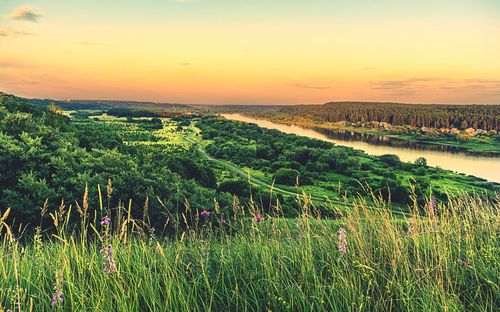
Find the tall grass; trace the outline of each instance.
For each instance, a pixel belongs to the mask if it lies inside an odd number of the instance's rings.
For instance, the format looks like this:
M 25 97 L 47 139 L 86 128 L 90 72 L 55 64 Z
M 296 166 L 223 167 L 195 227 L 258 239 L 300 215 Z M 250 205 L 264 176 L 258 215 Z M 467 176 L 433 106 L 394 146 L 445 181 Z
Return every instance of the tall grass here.
M 361 198 L 337 220 L 323 220 L 305 196 L 300 201 L 300 217 L 292 220 L 281 216 L 278 203 L 272 213 L 259 218 L 262 213 L 252 201 L 244 207 L 235 200 L 231 213 L 224 214 L 216 204 L 209 214 L 194 210 L 187 203 L 183 215 L 169 217 L 169 225 L 175 228 L 178 235 L 172 238 L 156 237 L 148 226 L 147 203 L 141 221 L 131 218 L 132 203 L 119 209 L 108 224 L 104 217 L 111 212 L 103 203 L 99 188 L 100 205 L 95 209 L 89 206 L 87 189 L 82 203 L 77 205 L 76 212 L 64 204 L 50 214 L 52 220 L 51 233 L 38 227 L 29 242 L 21 242 L 8 226 L 8 212 L 4 212 L 0 225 L 0 310 L 29 311 L 71 310 L 78 311 L 367 311 L 497 311 L 500 306 L 500 247 L 498 238 L 499 222 L 498 201 L 485 201 L 479 197 L 463 196 L 450 201 L 446 206 L 429 204 L 424 213 L 416 206 L 409 217 L 395 215 L 382 203 L 381 209 L 370 210 Z M 76 230 L 68 224 L 70 215 L 80 214 L 81 223 Z

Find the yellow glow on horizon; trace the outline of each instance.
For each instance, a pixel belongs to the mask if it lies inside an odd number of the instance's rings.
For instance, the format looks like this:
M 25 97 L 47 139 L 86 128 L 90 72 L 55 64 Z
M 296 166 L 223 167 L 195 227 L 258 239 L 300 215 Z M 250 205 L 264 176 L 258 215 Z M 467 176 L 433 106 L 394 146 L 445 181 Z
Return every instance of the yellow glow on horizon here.
M 395 23 L 390 21 L 373 24 L 366 22 L 311 22 L 307 24 L 275 22 L 218 24 L 206 26 L 202 23 L 162 25 L 146 24 L 141 26 L 76 24 L 63 27 L 57 22 L 39 23 L 36 35 L 1 39 L 0 60 L 5 63 L 0 68 L 0 88 L 6 91 L 28 96 L 63 98 L 107 98 L 206 103 L 315 103 L 333 100 L 371 100 L 375 101 L 485 103 L 500 102 L 500 41 L 494 38 L 500 31 L 500 21 L 474 20 L 446 21 L 437 25 L 424 20 L 409 19 Z

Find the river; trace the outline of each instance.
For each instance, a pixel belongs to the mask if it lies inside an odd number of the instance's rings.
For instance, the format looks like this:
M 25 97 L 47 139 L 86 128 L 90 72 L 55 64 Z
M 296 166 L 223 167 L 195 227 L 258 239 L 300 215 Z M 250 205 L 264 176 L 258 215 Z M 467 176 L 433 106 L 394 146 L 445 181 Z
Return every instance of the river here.
M 474 155 L 470 155 L 462 152 L 452 152 L 429 150 L 425 150 L 408 147 L 376 145 L 363 141 L 342 140 L 330 137 L 327 135 L 314 130 L 292 125 L 288 125 L 276 123 L 267 120 L 257 119 L 237 114 L 222 114 L 223 117 L 229 120 L 239 121 L 256 124 L 261 127 L 271 129 L 275 129 L 285 133 L 289 133 L 330 142 L 340 145 L 362 150 L 372 155 L 394 154 L 399 156 L 401 160 L 412 162 L 419 157 L 425 157 L 429 165 L 438 167 L 486 179 L 486 180 L 500 183 L 500 157 L 490 157 Z

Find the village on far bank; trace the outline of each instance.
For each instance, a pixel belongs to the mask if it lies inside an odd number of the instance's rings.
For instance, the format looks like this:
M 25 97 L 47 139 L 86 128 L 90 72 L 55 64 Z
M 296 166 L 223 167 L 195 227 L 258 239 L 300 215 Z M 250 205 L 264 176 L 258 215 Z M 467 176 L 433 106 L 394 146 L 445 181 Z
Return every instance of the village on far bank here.
M 454 127 L 452 128 L 442 128 L 420 127 L 416 127 L 408 125 L 401 126 L 397 125 L 393 125 L 390 123 L 381 121 L 359 122 L 353 122 L 341 121 L 332 123 L 333 127 L 336 128 L 350 127 L 376 130 L 380 131 L 380 130 L 395 134 L 418 134 L 430 136 L 449 136 L 456 135 L 458 139 L 467 139 L 467 137 L 474 137 L 479 136 L 490 137 L 498 135 L 497 130 L 482 130 L 484 129 L 470 127 L 463 130 Z

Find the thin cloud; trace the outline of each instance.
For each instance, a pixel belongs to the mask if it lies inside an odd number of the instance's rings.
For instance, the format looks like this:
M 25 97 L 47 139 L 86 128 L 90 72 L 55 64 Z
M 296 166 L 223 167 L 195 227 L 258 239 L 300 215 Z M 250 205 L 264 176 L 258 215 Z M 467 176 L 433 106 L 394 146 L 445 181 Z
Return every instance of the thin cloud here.
M 29 6 L 24 6 L 16 9 L 12 12 L 9 16 L 10 19 L 19 20 L 29 21 L 37 23 L 39 19 L 44 15 L 37 11 L 35 9 Z
M 34 67 L 30 64 L 28 64 L 14 60 L 0 60 L 0 68 L 29 68 Z
M 318 85 L 314 85 L 302 83 L 292 83 L 288 85 L 299 88 L 310 89 L 323 90 L 332 88 L 330 86 Z
M 390 80 L 370 81 L 371 89 L 378 90 L 389 96 L 409 96 L 419 94 L 437 94 L 443 91 L 455 95 L 464 93 L 473 94 L 476 96 L 486 96 L 497 95 L 500 90 L 500 80 L 496 79 L 479 79 L 475 78 L 461 79 L 427 78 L 409 78 L 411 79 L 395 80 Z
M 0 37 L 15 37 L 32 35 L 34 34 L 24 31 L 22 31 L 9 28 L 1 28 L 0 31 Z
M 401 89 L 405 89 L 424 88 L 427 82 L 437 81 L 436 79 L 424 78 L 409 78 L 411 79 L 397 80 L 390 80 L 370 81 L 370 85 L 372 86 L 372 89 L 380 89 L 384 90 Z
M 500 84 L 500 80 L 494 79 L 465 79 L 464 81 L 468 83 L 472 83 L 489 84 Z

